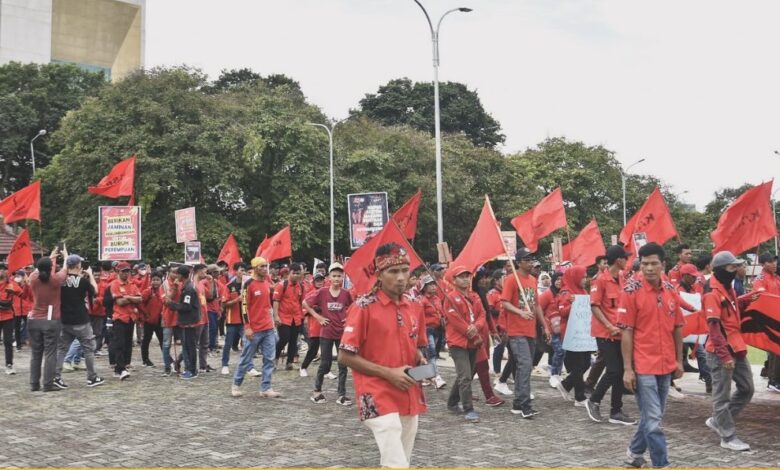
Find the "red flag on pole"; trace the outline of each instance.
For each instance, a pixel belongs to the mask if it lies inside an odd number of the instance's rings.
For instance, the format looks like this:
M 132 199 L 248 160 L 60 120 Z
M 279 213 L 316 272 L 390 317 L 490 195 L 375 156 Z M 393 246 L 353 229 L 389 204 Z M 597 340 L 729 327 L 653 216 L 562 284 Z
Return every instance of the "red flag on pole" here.
M 506 249 L 498 227 L 498 223 L 493 213 L 489 200 L 486 196 L 480 216 L 468 240 L 455 260 L 450 264 L 450 268 L 458 266 L 463 266 L 473 273 L 478 267 L 490 260 L 502 255 L 506 255 Z
M 241 261 L 241 257 L 239 251 L 237 243 L 233 234 L 230 233 L 219 254 L 217 261 L 222 261 L 226 262 L 228 266 L 228 270 L 232 272 L 234 263 Z
M 28 219 L 40 221 L 40 180 L 37 180 L 28 186 L 19 190 L 0 201 L 0 215 L 2 215 L 5 224 L 9 224 L 16 221 Z
M 392 218 L 396 223 L 407 239 L 411 240 L 415 239 L 417 227 L 419 206 L 421 199 L 421 191 L 419 188 L 418 191 L 393 214 Z
M 374 267 L 375 252 L 378 247 L 388 243 L 396 243 L 406 250 L 410 259 L 410 271 L 424 264 L 422 260 L 410 245 L 396 223 L 392 219 L 381 231 L 371 238 L 362 246 L 356 250 L 345 265 L 344 270 L 353 284 L 355 293 L 361 295 L 369 292 L 376 282 Z
M 511 223 L 527 248 L 534 253 L 538 248 L 538 241 L 551 233 L 557 229 L 566 227 L 567 223 L 561 189 L 557 188 L 540 201 L 535 207 L 512 219 Z
M 711 234 L 714 245 L 713 253 L 726 250 L 736 254 L 744 252 L 777 235 L 777 231 L 770 203 L 773 181 L 769 181 L 748 190 L 738 197 L 722 214 L 716 228 Z
M 7 263 L 8 271 L 12 273 L 29 265 L 33 264 L 33 260 L 32 247 L 27 229 L 25 228 L 18 236 L 7 257 Z
M 284 258 L 292 257 L 292 247 L 290 226 L 288 225 L 272 237 L 264 240 L 258 248 L 256 255 L 264 258 L 269 262 Z
M 780 296 L 764 293 L 758 294 L 758 299 L 750 304 L 741 315 L 741 329 L 742 335 L 746 343 L 754 347 L 780 355 Z
M 643 205 L 632 217 L 621 231 L 619 239 L 624 245 L 628 252 L 636 255 L 639 248 L 645 244 L 651 242 L 662 244 L 678 234 L 667 205 L 658 187 L 656 187 Z
M 562 253 L 564 260 L 571 261 L 573 265 L 590 266 L 594 264 L 598 256 L 603 256 L 607 253 L 603 240 L 595 218 L 590 223 L 583 228 L 575 239 L 562 247 Z
M 123 196 L 130 196 L 130 201 L 128 205 L 134 205 L 134 183 L 136 156 L 133 156 L 116 164 L 106 176 L 100 180 L 96 186 L 92 186 L 87 189 L 91 193 L 101 195 L 110 198 L 117 198 Z

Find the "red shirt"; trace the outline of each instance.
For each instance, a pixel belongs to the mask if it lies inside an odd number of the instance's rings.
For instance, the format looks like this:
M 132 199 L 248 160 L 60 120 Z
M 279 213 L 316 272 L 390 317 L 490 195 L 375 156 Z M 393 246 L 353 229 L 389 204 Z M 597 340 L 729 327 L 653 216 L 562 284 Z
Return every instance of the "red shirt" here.
M 133 282 L 138 288 L 140 292 L 142 292 L 151 285 L 151 274 L 147 272 L 147 274 L 143 275 L 137 275 L 132 278 Z
M 165 298 L 164 293 L 162 288 L 155 289 L 152 287 L 147 287 L 142 294 L 142 310 L 144 314 L 143 323 L 154 325 L 161 325 L 162 313 Z
M 763 270 L 756 278 L 753 283 L 753 292 L 764 292 L 776 295 L 780 295 L 780 277 L 776 274 Z
M 738 306 L 736 302 L 736 295 L 733 288 L 726 289 L 714 276 L 710 278 L 711 291 L 704 295 L 702 302 L 702 307 L 707 319 L 714 318 L 719 319 L 725 331 L 724 335 L 729 345 L 735 353 L 747 350 L 746 344 L 741 334 L 741 318 Z M 715 353 L 715 349 L 713 341 L 706 341 L 706 349 L 708 352 Z
M 266 331 L 274 328 L 273 319 L 271 313 L 270 284 L 267 279 L 260 280 L 253 278 L 245 285 L 246 307 L 249 323 L 249 328 L 254 332 Z
M 498 312 L 498 316 L 495 320 L 497 326 L 504 330 L 506 329 L 505 320 L 506 320 L 502 303 L 501 296 L 501 291 L 497 289 L 491 289 L 487 294 L 487 299 L 489 307 L 493 309 Z
M 633 365 L 636 373 L 646 375 L 663 375 L 673 373 L 677 368 L 677 353 L 673 333 L 675 328 L 684 326 L 683 315 L 678 302 L 678 296 L 673 285 L 663 280 L 658 290 L 645 280 L 633 280 L 627 282 L 621 298 L 618 314 L 618 325 L 622 328 L 633 328 Z
M 91 316 L 102 317 L 106 317 L 106 312 L 104 302 L 105 293 L 106 289 L 110 287 L 111 283 L 117 278 L 114 272 L 101 272 L 96 280 L 98 288 L 94 299 L 93 300 L 92 307 L 89 313 Z
M 278 283 L 274 288 L 273 297 L 273 302 L 279 302 L 278 311 L 278 315 L 281 323 L 289 326 L 302 325 L 303 317 L 302 307 L 303 293 L 303 287 L 301 283 L 292 283 L 289 279 Z M 285 290 L 285 282 L 287 285 Z
M 319 336 L 328 339 L 340 339 L 343 334 L 347 311 L 353 302 L 351 294 L 346 289 L 341 289 L 338 295 L 334 297 L 331 293 L 329 288 L 324 287 L 311 295 L 307 300 L 307 304 L 314 309 L 322 316 L 329 320 L 329 324 L 321 327 Z
M 504 311 L 505 317 L 505 323 L 508 336 L 520 336 L 536 338 L 536 318 L 535 313 L 532 319 L 526 319 L 515 313 Z M 530 304 L 526 308 L 534 314 L 537 303 L 537 280 L 531 274 L 525 275 L 518 272 L 518 277 L 525 293 L 526 298 Z M 514 275 L 507 275 L 503 285 L 501 299 L 510 303 L 514 306 L 523 309 L 520 305 L 522 300 L 518 286 L 516 281 Z
M 218 281 L 205 279 L 204 285 L 207 302 L 207 312 L 221 313 L 221 304 L 222 292 Z
M 597 275 L 591 286 L 590 294 L 591 306 L 599 307 L 607 319 L 612 325 L 616 326 L 618 322 L 618 311 L 623 289 L 623 279 L 619 274 L 616 280 L 608 270 L 605 270 Z M 591 322 L 591 336 L 598 338 L 619 340 L 622 335 L 612 336 L 606 326 L 593 315 Z
M 321 325 L 314 317 L 310 315 L 306 311 L 305 315 L 308 319 L 307 328 L 308 326 L 309 337 L 314 338 L 319 338 L 321 334 Z M 314 290 L 308 293 L 305 300 L 307 304 L 320 314 L 321 314 L 321 311 L 318 311 L 318 308 L 314 306 L 315 298 L 317 293 L 320 289 L 324 289 L 324 287 L 319 289 L 314 288 Z
M 225 324 L 243 324 L 241 313 L 241 301 L 225 307 Z M 241 279 L 236 279 L 235 281 L 226 286 L 224 299 L 225 301 L 237 299 L 241 296 Z
M 678 261 L 678 262 L 668 273 L 668 279 L 674 286 L 678 286 L 681 278 L 680 268 L 682 267 L 682 263 Z
M 478 295 L 472 291 L 465 295 L 457 290 L 453 290 L 448 294 L 452 302 L 448 300 L 445 306 L 446 330 L 446 339 L 449 346 L 467 349 L 476 349 L 478 346 L 474 344 L 476 337 L 469 339 L 466 335 L 466 330 L 472 323 L 478 328 L 478 334 L 483 334 L 482 343 L 489 340 L 483 333 L 487 328 L 484 308 Z
M 25 284 L 20 295 L 18 295 L 14 301 L 14 310 L 15 316 L 22 317 L 27 315 L 32 310 L 33 302 L 32 292 L 30 288 L 29 284 Z
M 164 304 L 161 315 L 162 317 L 162 326 L 165 327 L 170 328 L 178 326 L 178 313 Z M 164 291 L 171 292 L 171 299 L 178 299 L 180 295 L 176 286 L 172 283 L 170 278 L 165 281 L 163 285 Z
M 358 355 L 369 361 L 389 368 L 404 367 L 413 367 L 417 365 L 418 348 L 427 345 L 425 332 L 410 301 L 402 297 L 397 304 L 380 290 L 377 294 L 361 297 L 348 310 L 346 324 L 340 348 Z M 412 416 L 424 413 L 427 409 L 421 386 L 418 384 L 403 391 L 382 378 L 363 374 L 353 369 L 354 386 L 357 398 L 357 408 L 361 421 L 396 412 L 403 416 Z
M 138 318 L 138 312 L 136 304 L 128 304 L 120 306 L 118 302 L 119 298 L 142 295 L 136 285 L 129 279 L 124 283 L 118 278 L 111 283 L 110 287 L 113 300 L 113 319 L 127 323 L 131 323 Z
M 207 325 L 208 323 L 208 307 L 207 292 L 210 292 L 211 284 L 209 280 L 204 278 L 196 282 L 193 279 L 193 283 L 198 293 L 200 302 L 201 313 L 201 317 L 199 322 L 193 325 L 193 327 Z
M 10 303 L 7 309 L 0 310 L 0 321 L 12 320 L 14 316 L 13 302 L 16 297 L 22 294 L 22 289 L 13 280 L 7 279 L 0 284 L 0 300 L 5 301 Z
M 435 328 L 441 326 L 441 318 L 442 314 L 440 310 L 440 299 L 434 294 L 432 295 L 425 295 L 420 297 L 419 301 L 422 306 L 425 319 L 425 327 Z

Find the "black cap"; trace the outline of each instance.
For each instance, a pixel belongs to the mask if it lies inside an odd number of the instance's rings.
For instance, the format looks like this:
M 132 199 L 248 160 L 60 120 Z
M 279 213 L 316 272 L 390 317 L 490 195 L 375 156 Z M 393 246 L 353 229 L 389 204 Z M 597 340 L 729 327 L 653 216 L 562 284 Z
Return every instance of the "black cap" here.
M 325 276 L 324 275 L 320 273 L 316 273 L 313 277 L 313 280 L 325 280 Z
M 529 249 L 525 247 L 522 247 L 517 249 L 517 251 L 515 255 L 515 261 L 520 261 L 524 259 L 531 258 L 533 257 L 534 253 L 529 250 Z
M 200 263 L 193 265 L 193 270 L 196 271 L 202 270 L 207 268 L 207 265 Z
M 435 263 L 431 265 L 431 270 L 434 271 L 439 271 L 444 269 L 445 267 L 443 264 L 439 263 Z
M 768 252 L 764 252 L 760 254 L 759 259 L 759 263 L 762 264 L 770 262 L 775 261 L 779 258 L 778 257 Z
M 627 252 L 623 246 L 619 245 L 612 245 L 607 249 L 606 253 L 606 257 L 609 265 L 614 264 L 617 259 L 623 258 L 627 259 L 630 257 L 630 253 Z

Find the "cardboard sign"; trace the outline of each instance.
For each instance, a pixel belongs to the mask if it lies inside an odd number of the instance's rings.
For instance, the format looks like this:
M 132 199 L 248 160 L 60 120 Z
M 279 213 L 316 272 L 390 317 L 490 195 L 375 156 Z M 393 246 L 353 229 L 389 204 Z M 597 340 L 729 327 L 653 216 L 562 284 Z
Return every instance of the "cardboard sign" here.
M 376 193 L 364 193 L 348 194 L 349 231 L 350 235 L 350 246 L 353 250 L 362 246 L 371 237 L 382 230 L 389 219 L 387 192 L 378 192 Z
M 195 207 L 191 207 L 183 209 L 177 210 L 175 212 L 176 238 L 177 243 L 183 243 L 189 241 L 197 240 L 196 214 Z
M 695 308 L 697 312 L 701 311 L 702 305 L 702 298 L 700 294 L 694 293 L 680 292 L 681 298 Z M 704 345 L 708 335 L 689 335 L 683 338 L 683 343 L 696 344 Z M 686 317 L 696 312 L 689 312 L 683 309 L 682 310 L 682 314 Z
M 99 206 L 98 211 L 98 222 L 99 228 L 98 245 L 98 256 L 101 261 L 111 261 L 140 260 L 142 257 L 141 206 Z
M 579 352 L 598 351 L 596 339 L 591 336 L 591 325 L 592 315 L 589 295 L 574 295 L 575 299 L 571 307 L 562 348 L 567 351 Z

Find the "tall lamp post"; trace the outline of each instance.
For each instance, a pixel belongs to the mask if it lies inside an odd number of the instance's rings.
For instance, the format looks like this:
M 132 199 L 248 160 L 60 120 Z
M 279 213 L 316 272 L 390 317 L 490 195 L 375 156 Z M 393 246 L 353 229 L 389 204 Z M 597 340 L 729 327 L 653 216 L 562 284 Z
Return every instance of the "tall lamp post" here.
M 44 129 L 42 129 L 31 139 L 30 144 L 31 157 L 32 169 L 32 177 L 34 180 L 35 174 L 35 169 L 36 169 L 35 165 L 34 142 L 37 138 L 46 135 L 47 131 Z
M 442 186 L 441 149 L 439 88 L 438 76 L 439 58 L 439 32 L 441 24 L 444 18 L 451 13 L 456 12 L 462 12 L 467 13 L 472 11 L 472 9 L 463 7 L 452 9 L 445 12 L 439 19 L 435 29 L 428 13 L 419 0 L 414 0 L 422 10 L 425 16 L 429 26 L 433 45 L 434 90 L 435 122 L 435 149 L 436 177 L 437 215 L 438 241 L 441 244 L 444 240 L 443 217 Z
M 633 167 L 645 161 L 645 158 L 642 158 L 627 167 L 625 171 L 621 170 L 622 190 L 623 214 L 623 222 L 625 227 L 627 222 L 626 201 L 626 180 L 627 172 Z

